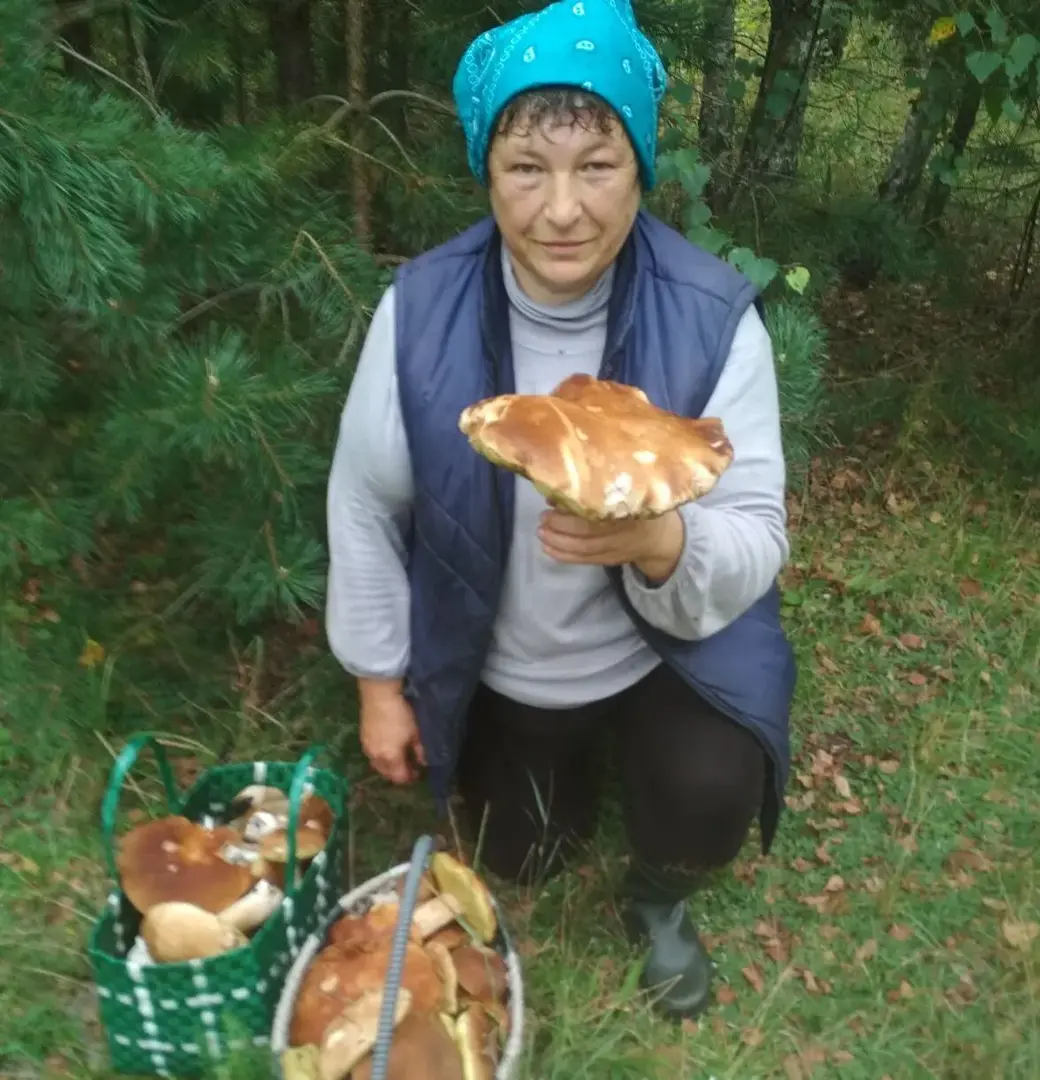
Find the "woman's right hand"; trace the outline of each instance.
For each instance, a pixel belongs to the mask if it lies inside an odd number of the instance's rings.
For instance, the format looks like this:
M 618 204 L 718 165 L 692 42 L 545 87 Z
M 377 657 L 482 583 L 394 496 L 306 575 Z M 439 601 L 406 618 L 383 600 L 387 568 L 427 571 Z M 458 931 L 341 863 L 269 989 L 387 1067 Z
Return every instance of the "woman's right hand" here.
M 414 782 L 419 776 L 419 767 L 426 764 L 425 757 L 413 708 L 406 698 L 399 682 L 364 680 L 359 683 L 360 709 L 360 739 L 363 751 L 374 769 L 392 783 L 403 784 Z

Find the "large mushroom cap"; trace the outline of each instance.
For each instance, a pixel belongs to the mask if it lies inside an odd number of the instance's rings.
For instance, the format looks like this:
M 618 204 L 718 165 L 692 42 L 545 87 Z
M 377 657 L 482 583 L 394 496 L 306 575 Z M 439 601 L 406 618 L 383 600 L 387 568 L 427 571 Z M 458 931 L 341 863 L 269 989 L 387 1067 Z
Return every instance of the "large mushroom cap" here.
M 122 888 L 133 907 L 143 914 L 158 903 L 177 901 L 193 904 L 209 912 L 218 913 L 226 908 L 251 888 L 254 878 L 248 865 L 231 863 L 222 857 L 221 852 L 225 845 L 237 845 L 241 840 L 235 831 L 225 826 L 210 830 L 174 814 L 131 829 L 122 840 L 116 862 Z
M 437 852 L 430 861 L 430 870 L 439 892 L 450 896 L 459 909 L 459 918 L 483 943 L 488 944 L 494 939 L 497 931 L 497 921 L 489 891 L 481 879 L 474 871 L 446 852 Z
M 344 953 L 337 945 L 326 946 L 318 955 L 304 976 L 296 1002 L 290 1032 L 290 1044 L 295 1046 L 320 1042 L 328 1025 L 347 1004 L 372 991 L 382 992 L 388 971 L 392 945 L 392 935 L 387 935 L 369 951 Z M 421 946 L 409 940 L 405 955 L 401 985 L 410 992 L 413 1010 L 421 1012 L 439 1009 L 444 999 L 445 989 L 434 963 Z
M 395 1031 L 387 1063 L 387 1080 L 466 1080 L 460 1050 L 446 1026 L 436 1014 L 411 1012 Z M 350 1074 L 350 1080 L 371 1080 L 373 1058 L 369 1056 L 360 1062 Z
M 350 1002 L 326 1029 L 319 1054 L 319 1080 L 345 1080 L 353 1075 L 353 1070 L 375 1046 L 377 1039 L 383 994 L 373 990 L 365 993 Z M 393 1027 L 395 1036 L 411 1008 L 411 996 L 407 989 L 401 988 L 394 1003 Z
M 143 917 L 140 929 L 140 934 L 153 960 L 160 963 L 181 962 L 212 957 L 245 945 L 247 940 L 239 929 L 216 915 L 192 904 L 180 902 L 168 902 L 153 905 Z
M 334 922 L 329 931 L 329 940 L 346 953 L 354 952 L 371 951 L 394 933 L 400 913 L 399 903 L 395 900 L 388 900 L 375 905 L 362 915 L 345 915 Z M 417 936 L 413 930 L 413 937 Z
M 549 395 L 502 395 L 480 401 L 462 411 L 457 425 L 477 451 L 491 461 L 526 478 L 551 501 L 577 515 L 592 520 L 656 517 L 710 492 L 733 459 L 733 450 L 718 419 L 690 419 L 654 406 L 641 389 L 579 373 L 567 378 Z

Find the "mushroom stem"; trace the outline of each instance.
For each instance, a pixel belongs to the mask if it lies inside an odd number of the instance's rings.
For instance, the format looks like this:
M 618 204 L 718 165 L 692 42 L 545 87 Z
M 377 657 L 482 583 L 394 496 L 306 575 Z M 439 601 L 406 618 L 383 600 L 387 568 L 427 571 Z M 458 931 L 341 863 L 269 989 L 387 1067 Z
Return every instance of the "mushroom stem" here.
M 455 922 L 464 909 L 456 898 L 448 893 L 435 897 L 417 906 L 412 917 L 412 927 L 421 941 L 426 940 Z
M 251 932 L 260 926 L 276 911 L 284 896 L 283 891 L 267 880 L 261 878 L 250 891 L 219 913 L 221 921 L 232 926 L 243 934 Z

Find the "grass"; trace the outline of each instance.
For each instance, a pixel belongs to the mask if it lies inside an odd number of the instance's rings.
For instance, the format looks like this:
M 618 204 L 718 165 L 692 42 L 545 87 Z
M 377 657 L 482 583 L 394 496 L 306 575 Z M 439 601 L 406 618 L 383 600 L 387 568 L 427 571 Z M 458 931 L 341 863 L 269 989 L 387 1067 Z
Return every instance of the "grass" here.
M 805 488 L 790 498 L 795 554 L 785 577 L 787 616 L 802 661 L 790 802 L 773 854 L 761 859 L 752 844 L 694 905 L 718 969 L 714 1006 L 700 1021 L 676 1027 L 656 1020 L 637 990 L 638 956 L 623 944 L 610 892 L 624 854 L 611 821 L 578 869 L 534 893 L 502 893 L 525 960 L 530 1010 L 529 1080 L 796 1080 L 840 1077 L 846 1080 L 1028 1080 L 1040 1057 L 1040 888 L 1035 851 L 1040 798 L 1040 571 L 1036 540 L 1038 493 L 1028 485 L 1033 449 L 1006 434 L 1037 408 L 1021 386 L 999 398 L 999 372 L 985 365 L 987 401 L 1007 420 L 1001 446 L 968 406 L 985 332 L 965 317 L 954 340 L 947 311 L 924 314 L 917 300 L 879 291 L 827 306 L 843 449 L 816 463 Z M 311 625 L 232 645 L 183 617 L 164 621 L 168 587 L 130 561 L 76 591 L 29 583 L 7 604 L 0 676 L 5 707 L 23 722 L 0 735 L 0 964 L 0 1077 L 107 1077 L 83 945 L 107 889 L 96 822 L 112 754 L 131 731 L 147 726 L 169 732 L 181 781 L 211 762 L 229 757 L 290 756 L 315 738 L 345 753 L 353 784 L 358 875 L 406 855 L 415 836 L 433 824 L 423 796 L 366 780 L 353 748 L 350 696 Z M 128 817 L 158 803 L 155 773 L 144 765 L 124 803 Z M 87 634 L 107 649 L 96 667 L 78 664 Z M 963 371 L 938 343 L 957 340 Z M 258 1074 L 241 1062 L 226 1077 Z

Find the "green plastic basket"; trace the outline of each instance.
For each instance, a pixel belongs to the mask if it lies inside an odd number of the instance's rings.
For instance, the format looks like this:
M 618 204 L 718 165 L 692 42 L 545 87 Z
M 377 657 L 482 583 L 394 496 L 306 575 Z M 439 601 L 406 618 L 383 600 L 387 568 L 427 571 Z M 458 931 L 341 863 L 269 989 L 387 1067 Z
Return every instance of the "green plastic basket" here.
M 105 855 L 116 887 L 94 926 L 88 948 L 113 1070 L 121 1074 L 197 1077 L 234 1051 L 266 1046 L 284 979 L 302 945 L 339 899 L 348 809 L 348 781 L 338 773 L 312 765 L 324 746 L 311 746 L 296 763 L 258 762 L 216 766 L 203 773 L 185 795 L 179 794 L 164 749 L 155 735 L 145 733 L 132 738 L 114 764 L 102 806 L 101 818 Z M 253 783 L 275 786 L 290 795 L 290 823 L 285 898 L 278 910 L 265 921 L 246 946 L 208 960 L 141 965 L 126 959 L 137 934 L 141 917 L 119 889 L 113 838 L 119 801 L 125 777 L 145 747 L 154 751 L 170 811 L 198 821 L 205 814 L 219 816 L 238 792 Z M 335 819 L 326 847 L 315 857 L 295 889 L 295 830 L 300 800 L 311 790 L 329 803 Z

